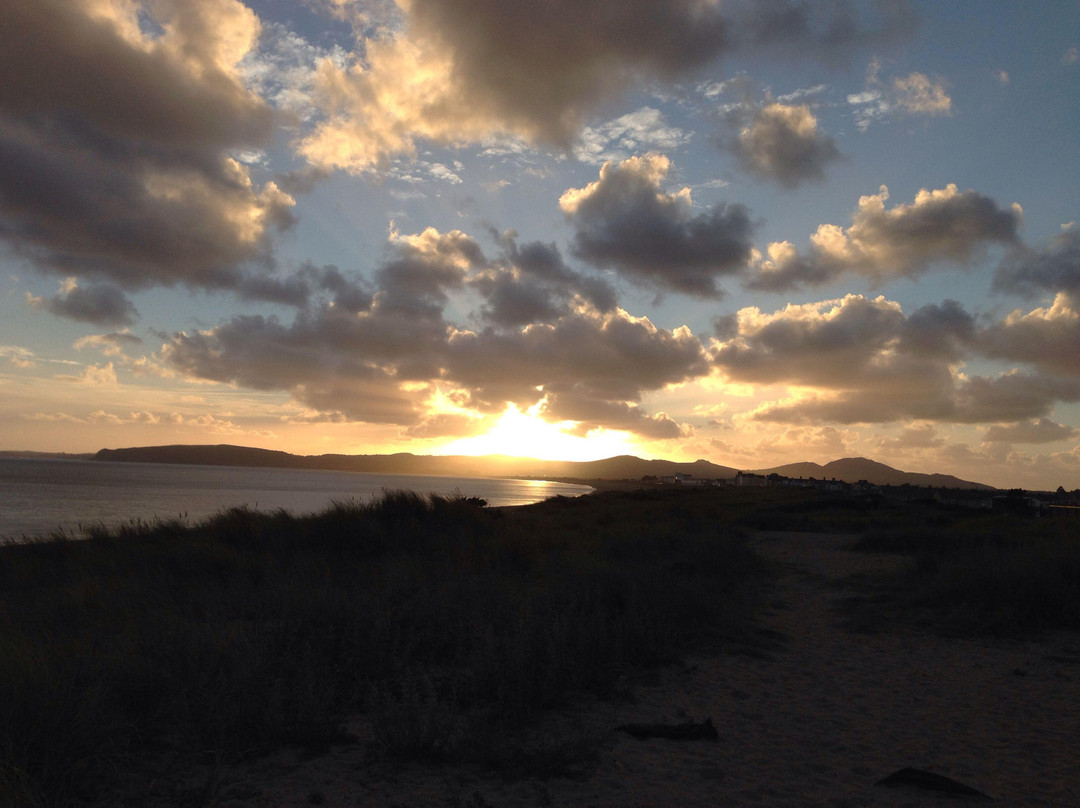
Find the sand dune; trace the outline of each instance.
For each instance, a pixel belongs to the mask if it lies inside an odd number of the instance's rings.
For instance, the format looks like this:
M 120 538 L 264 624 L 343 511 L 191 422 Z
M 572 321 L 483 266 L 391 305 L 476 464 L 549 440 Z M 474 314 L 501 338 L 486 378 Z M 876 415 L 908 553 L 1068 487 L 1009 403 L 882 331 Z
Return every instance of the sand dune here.
M 553 723 L 570 721 L 601 733 L 629 722 L 687 722 L 711 717 L 720 733 L 717 741 L 638 740 L 623 733 L 608 732 L 598 762 L 580 777 L 507 781 L 475 769 L 374 764 L 365 760 L 364 742 L 371 733 L 360 718 L 350 726 L 362 743 L 340 746 L 317 758 L 290 751 L 221 773 L 217 804 L 223 806 L 489 806 L 913 806 L 954 805 L 964 800 L 916 788 L 875 786 L 876 781 L 906 766 L 930 770 L 983 791 L 1005 806 L 1080 806 L 1080 635 L 1058 634 L 1030 641 L 954 639 L 912 629 L 860 635 L 844 629 L 835 606 L 850 593 L 850 576 L 875 576 L 908 562 L 898 557 L 846 552 L 843 537 L 802 534 L 764 534 L 755 540 L 762 553 L 782 566 L 764 623 L 785 638 L 766 659 L 736 654 L 692 658 L 637 686 L 635 703 L 587 704 L 551 717 Z

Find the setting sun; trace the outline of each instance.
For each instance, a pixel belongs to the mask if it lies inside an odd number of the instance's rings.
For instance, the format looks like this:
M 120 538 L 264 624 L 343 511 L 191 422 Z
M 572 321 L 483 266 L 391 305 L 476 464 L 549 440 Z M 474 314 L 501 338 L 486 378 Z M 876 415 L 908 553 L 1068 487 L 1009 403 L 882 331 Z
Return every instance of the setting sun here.
M 531 411 L 523 412 L 511 404 L 489 431 L 481 435 L 456 440 L 444 445 L 434 453 L 444 455 L 482 455 L 497 454 L 546 460 L 588 461 L 626 454 L 642 454 L 641 447 L 634 443 L 625 432 L 603 429 L 593 430 L 584 435 L 573 434 L 570 430 L 577 425 L 572 421 L 549 423 Z

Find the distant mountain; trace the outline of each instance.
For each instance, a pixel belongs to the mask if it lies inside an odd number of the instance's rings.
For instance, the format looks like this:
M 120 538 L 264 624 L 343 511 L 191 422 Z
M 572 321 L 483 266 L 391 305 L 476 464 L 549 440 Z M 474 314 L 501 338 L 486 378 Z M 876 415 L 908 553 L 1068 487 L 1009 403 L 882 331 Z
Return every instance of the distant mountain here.
M 963 480 L 950 475 L 904 472 L 878 462 L 859 457 L 839 459 L 823 465 L 809 462 L 795 463 L 756 471 L 755 473 L 767 475 L 773 473 L 792 478 L 802 478 L 835 479 L 851 483 L 865 480 L 876 485 L 902 485 L 907 484 L 926 487 L 995 490 L 993 486 Z
M 0 457 L 19 459 L 33 459 L 86 460 L 94 458 L 94 453 L 79 453 L 49 452 L 14 450 L 0 450 Z
M 500 455 L 479 456 L 434 456 L 403 453 L 380 455 L 355 455 L 329 454 L 313 456 L 296 455 L 281 451 L 223 444 L 219 445 L 177 445 L 103 449 L 93 456 L 94 460 L 113 461 L 334 470 L 372 473 L 480 477 L 519 477 L 597 480 L 638 480 L 645 476 L 666 477 L 681 474 L 707 479 L 730 479 L 736 475 L 736 469 L 700 460 L 689 463 L 661 460 L 648 460 L 626 455 L 593 461 L 551 461 Z M 949 475 L 905 472 L 866 458 L 845 458 L 822 465 L 809 462 L 796 463 L 755 471 L 760 474 L 776 473 L 786 477 L 835 479 L 853 483 L 863 479 L 877 485 L 905 485 L 992 490 L 992 486 L 963 480 Z
M 550 461 L 498 455 L 486 456 L 428 456 L 403 453 L 384 455 L 336 455 L 301 456 L 280 451 L 224 445 L 180 445 L 103 449 L 94 456 L 96 460 L 111 461 L 338 470 L 360 472 L 455 476 L 481 476 L 595 479 L 639 479 L 647 474 L 658 477 L 685 474 L 703 478 L 723 479 L 734 477 L 737 470 L 702 460 L 686 463 L 663 460 L 646 460 L 631 456 L 619 456 L 597 461 Z

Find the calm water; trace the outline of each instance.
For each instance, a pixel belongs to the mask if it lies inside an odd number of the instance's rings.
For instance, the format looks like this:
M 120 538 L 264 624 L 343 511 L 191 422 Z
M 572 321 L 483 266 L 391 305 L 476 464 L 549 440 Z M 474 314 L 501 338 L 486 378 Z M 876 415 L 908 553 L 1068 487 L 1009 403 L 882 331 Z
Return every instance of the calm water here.
M 68 460 L 0 458 L 0 540 L 16 537 L 48 535 L 59 528 L 79 534 L 79 525 L 117 525 L 133 519 L 182 518 L 192 524 L 231 506 L 244 506 L 267 511 L 283 508 L 299 515 L 322 510 L 336 500 L 368 501 L 386 490 L 410 490 L 418 492 L 482 497 L 492 506 L 530 504 L 556 495 L 575 496 L 591 491 L 590 487 L 553 482 L 491 478 L 461 478 L 281 469 L 105 462 Z

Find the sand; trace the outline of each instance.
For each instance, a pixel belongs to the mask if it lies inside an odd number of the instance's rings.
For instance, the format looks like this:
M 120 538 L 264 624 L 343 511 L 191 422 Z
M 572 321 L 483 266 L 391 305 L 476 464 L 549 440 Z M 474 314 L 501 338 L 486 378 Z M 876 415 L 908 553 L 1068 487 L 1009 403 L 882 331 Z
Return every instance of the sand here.
M 845 537 L 773 532 L 754 539 L 761 553 L 781 566 L 762 622 L 785 639 L 764 658 L 735 654 L 692 657 L 634 686 L 634 703 L 583 703 L 551 717 L 552 725 L 574 725 L 604 737 L 598 760 L 578 776 L 507 780 L 475 768 L 375 763 L 367 750 L 372 734 L 361 717 L 348 724 L 361 741 L 312 757 L 291 749 L 217 773 L 216 805 L 231 808 L 263 806 L 494 806 L 937 806 L 966 801 L 911 787 L 875 786 L 876 781 L 905 766 L 930 770 L 981 790 L 1006 806 L 1080 806 L 1080 634 L 1060 633 L 1029 641 L 947 638 L 916 627 L 861 635 L 846 628 L 836 606 L 851 595 L 851 576 L 876 577 L 909 562 L 895 556 L 845 552 Z M 699 721 L 711 716 L 719 731 L 718 741 L 639 740 L 611 729 L 622 723 Z

